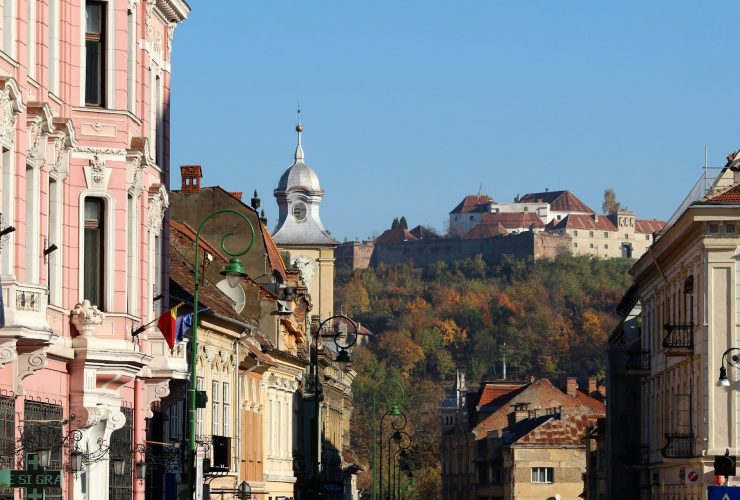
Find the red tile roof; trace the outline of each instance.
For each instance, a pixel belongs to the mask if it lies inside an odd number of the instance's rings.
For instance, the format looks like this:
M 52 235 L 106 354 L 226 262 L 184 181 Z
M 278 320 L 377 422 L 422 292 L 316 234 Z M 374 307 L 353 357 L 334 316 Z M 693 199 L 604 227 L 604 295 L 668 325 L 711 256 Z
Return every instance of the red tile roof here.
M 740 203 L 740 183 L 732 186 L 728 189 L 723 192 L 713 196 L 707 197 L 704 201 L 718 203 Z
M 467 195 L 450 213 L 459 213 L 482 212 L 490 211 L 488 205 L 494 201 L 490 196 L 478 194 L 480 195 Z
M 519 436 L 512 436 L 512 440 L 509 444 L 518 445 L 557 446 L 583 446 L 582 439 L 586 436 L 588 429 L 596 427 L 600 415 L 591 414 L 571 415 L 566 414 L 560 418 L 554 417 L 547 419 L 541 424 Z
M 287 280 L 286 268 L 285 263 L 274 241 L 265 226 L 260 223 L 258 229 L 263 239 L 264 244 L 270 265 L 273 270 L 278 272 L 283 280 Z
M 497 383 L 485 383 L 479 392 L 478 400 L 476 406 L 479 408 L 485 407 L 503 396 L 507 395 L 527 385 L 524 383 Z
M 497 236 L 508 234 L 508 232 L 504 226 L 500 223 L 479 223 L 472 227 L 463 237 L 463 239 L 485 239 Z
M 396 228 L 394 229 L 389 229 L 383 232 L 379 237 L 375 239 L 375 245 L 382 245 L 397 244 L 409 240 L 414 240 L 418 239 L 408 231 L 401 228 Z
M 203 278 L 198 287 L 199 297 L 199 303 L 206 307 L 213 312 L 229 318 L 243 323 L 246 322 L 233 308 L 234 302 L 229 298 L 207 279 Z M 183 255 L 179 253 L 175 247 L 171 246 L 170 258 L 171 262 L 170 267 L 170 279 L 179 285 L 183 290 L 192 295 L 194 291 L 195 282 L 192 270 L 194 266 Z
M 564 190 L 562 191 L 549 191 L 537 193 L 532 193 L 526 194 L 517 200 L 522 203 L 535 203 L 540 202 L 549 203 L 551 211 L 568 212 L 573 212 L 596 213 L 589 207 L 569 191 Z
M 435 239 L 440 237 L 434 230 L 421 225 L 419 225 L 409 230 L 412 235 L 419 239 Z
M 599 215 L 595 218 L 591 215 L 570 214 L 552 226 L 555 229 L 585 229 L 617 232 L 617 228 L 607 215 Z
M 543 228 L 546 226 L 539 217 L 533 212 L 518 212 L 514 213 L 487 213 L 482 215 L 481 219 L 481 223 L 494 224 L 500 223 L 504 228 L 510 229 L 525 228 L 533 226 L 536 228 Z
M 605 414 L 605 405 L 600 401 L 579 392 L 576 397 L 570 396 L 554 386 L 548 379 L 539 379 L 518 390 L 502 397 L 507 398 L 506 404 L 500 405 L 494 412 L 487 416 L 472 430 L 478 439 L 484 436 L 490 431 L 508 428 L 509 422 L 509 414 L 512 410 L 511 405 L 519 403 L 527 403 L 530 410 L 541 409 L 548 409 L 562 407 L 566 409 L 566 414 L 592 414 L 597 413 L 601 415 Z
M 636 224 L 635 231 L 636 233 L 651 234 L 661 230 L 665 227 L 666 221 L 650 220 L 635 220 L 635 226 Z M 737 200 L 740 201 L 740 198 Z
M 196 231 L 187 224 L 180 223 L 170 219 L 170 227 L 176 231 L 171 235 L 182 244 L 185 244 L 192 248 L 197 235 Z M 199 246 L 206 251 L 226 264 L 228 261 L 225 256 L 201 236 Z

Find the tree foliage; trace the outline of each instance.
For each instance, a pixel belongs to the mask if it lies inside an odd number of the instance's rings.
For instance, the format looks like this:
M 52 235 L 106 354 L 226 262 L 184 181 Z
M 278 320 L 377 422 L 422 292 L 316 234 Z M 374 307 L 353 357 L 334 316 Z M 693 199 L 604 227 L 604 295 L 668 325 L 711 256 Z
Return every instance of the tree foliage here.
M 604 192 L 603 200 L 602 205 L 602 212 L 605 214 L 614 214 L 620 211 L 628 209 L 624 206 L 617 200 L 615 191 L 611 188 L 607 188 Z
M 353 446 L 366 466 L 370 464 L 372 404 L 373 391 L 386 380 L 395 380 L 404 386 L 407 396 L 403 408 L 410 422 L 406 432 L 414 435 L 414 455 L 425 458 L 414 467 L 421 476 L 429 472 L 430 481 L 417 481 L 417 492 L 437 491 L 431 472 L 438 464 L 440 429 L 438 410 L 446 388 L 450 386 L 457 370 L 464 371 L 473 388 L 479 380 L 501 378 L 505 356 L 508 378 L 525 379 L 530 375 L 549 377 L 556 380 L 565 375 L 583 378 L 604 373 L 606 338 L 617 321 L 613 311 L 627 285 L 630 260 L 602 260 L 584 256 L 562 256 L 550 261 L 534 261 L 506 258 L 493 267 L 478 256 L 465 260 L 439 263 L 426 268 L 406 266 L 385 266 L 359 271 L 340 270 L 337 275 L 336 302 L 375 334 L 367 344 L 353 350 L 353 365 L 357 373 L 353 386 L 355 409 L 353 413 Z M 369 486 L 369 475 L 365 475 L 360 482 Z

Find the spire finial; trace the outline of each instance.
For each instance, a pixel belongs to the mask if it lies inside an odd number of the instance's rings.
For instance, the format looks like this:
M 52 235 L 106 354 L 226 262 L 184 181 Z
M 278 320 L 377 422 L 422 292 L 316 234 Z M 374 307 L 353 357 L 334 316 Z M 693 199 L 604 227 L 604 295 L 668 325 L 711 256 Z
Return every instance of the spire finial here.
M 303 126 L 301 125 L 300 118 L 301 109 L 300 108 L 300 104 L 298 104 L 297 113 L 297 124 L 295 129 L 298 135 L 297 142 L 297 146 L 295 154 L 295 159 L 296 161 L 304 159 L 304 154 L 302 149 L 301 140 L 301 134 L 303 130 Z

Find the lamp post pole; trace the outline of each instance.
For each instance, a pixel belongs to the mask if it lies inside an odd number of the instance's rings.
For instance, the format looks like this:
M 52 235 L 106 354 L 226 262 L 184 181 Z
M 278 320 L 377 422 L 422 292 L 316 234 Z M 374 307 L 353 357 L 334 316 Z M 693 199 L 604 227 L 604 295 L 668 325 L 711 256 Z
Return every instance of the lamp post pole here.
M 393 395 L 390 391 L 386 396 L 386 401 L 391 407 L 390 413 L 395 410 L 397 416 L 399 413 L 398 407 L 401 401 L 403 401 L 405 394 L 403 387 L 397 381 L 385 381 L 377 386 L 373 392 L 372 417 L 372 500 L 377 500 L 378 480 L 379 475 L 378 470 L 378 459 L 380 464 L 380 474 L 382 475 L 382 442 L 380 449 L 380 458 L 378 456 L 377 445 L 378 438 L 377 433 L 377 395 L 380 390 L 387 386 L 393 386 L 397 387 L 397 397 L 394 402 Z M 382 418 L 381 420 L 381 439 L 382 437 Z M 382 497 L 382 476 L 381 478 L 381 495 Z
M 390 422 L 395 434 L 389 438 L 388 454 L 387 458 L 388 464 L 387 476 L 389 486 L 392 478 L 390 463 L 390 443 L 402 429 L 406 428 L 407 422 L 407 418 L 404 412 L 399 409 L 396 405 L 393 405 L 390 410 L 386 411 L 386 412 L 381 419 L 379 440 L 380 442 L 380 465 L 379 469 L 380 483 L 379 488 L 381 500 L 383 497 L 383 485 L 384 481 L 383 476 L 383 438 L 384 420 L 386 416 L 390 416 L 394 417 L 399 416 L 403 417 L 403 422 L 401 425 L 394 421 Z M 388 491 L 389 493 L 388 498 L 390 498 L 390 486 L 389 487 Z
M 347 337 L 343 343 L 338 342 L 343 332 L 336 327 L 333 331 L 333 340 L 337 348 L 337 357 L 335 361 L 339 364 L 339 368 L 344 371 L 351 362 L 351 357 L 348 351 L 357 341 L 358 329 L 356 323 L 347 316 L 341 314 L 330 317 L 321 322 L 314 333 L 314 355 L 310 357 L 312 374 L 314 407 L 314 434 L 312 443 L 314 464 L 310 490 L 314 493 L 312 498 L 323 498 L 324 493 L 320 477 L 321 455 L 321 433 L 320 402 L 323 398 L 323 394 L 319 371 L 319 343 L 326 324 L 339 319 L 347 321 L 352 327 L 353 331 L 347 332 Z
M 226 247 L 226 241 L 233 233 L 226 233 L 221 240 L 221 247 L 225 253 L 231 257 L 230 261 L 221 274 L 225 275 L 230 286 L 234 288 L 238 285 L 240 280 L 247 275 L 245 270 L 238 257 L 245 254 L 252 248 L 255 238 L 255 232 L 254 227 L 249 219 L 244 213 L 229 209 L 215 211 L 208 215 L 201 223 L 196 234 L 195 245 L 195 255 L 193 312 L 190 377 L 190 397 L 189 420 L 190 430 L 188 448 L 190 456 L 190 467 L 189 482 L 190 490 L 195 498 L 196 472 L 196 406 L 197 356 L 198 339 L 197 334 L 198 326 L 199 292 L 199 261 L 200 235 L 206 223 L 215 217 L 227 213 L 236 215 L 247 223 L 250 231 L 250 243 L 242 252 L 231 252 Z

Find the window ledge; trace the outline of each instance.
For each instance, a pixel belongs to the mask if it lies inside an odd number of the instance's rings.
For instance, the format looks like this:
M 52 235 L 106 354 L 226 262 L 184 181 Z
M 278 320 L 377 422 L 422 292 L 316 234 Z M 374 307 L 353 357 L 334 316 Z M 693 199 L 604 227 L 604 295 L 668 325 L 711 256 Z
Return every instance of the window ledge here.
M 4 51 L 0 50 L 0 59 L 1 59 L 7 62 L 16 68 L 20 67 L 18 61 Z
M 73 112 L 88 112 L 98 114 L 109 114 L 126 116 L 131 119 L 135 121 L 137 125 L 141 125 L 141 120 L 135 115 L 127 109 L 117 109 L 102 107 L 73 106 L 72 108 Z

